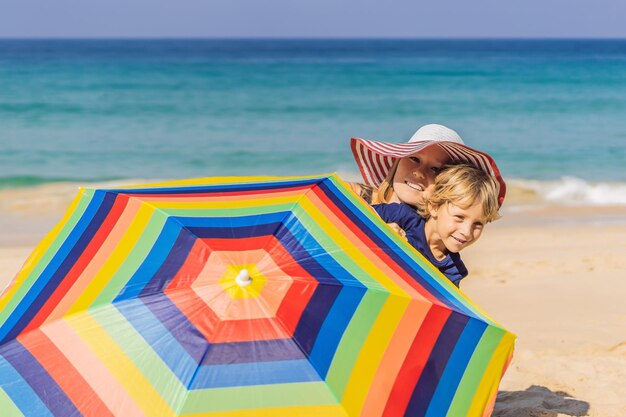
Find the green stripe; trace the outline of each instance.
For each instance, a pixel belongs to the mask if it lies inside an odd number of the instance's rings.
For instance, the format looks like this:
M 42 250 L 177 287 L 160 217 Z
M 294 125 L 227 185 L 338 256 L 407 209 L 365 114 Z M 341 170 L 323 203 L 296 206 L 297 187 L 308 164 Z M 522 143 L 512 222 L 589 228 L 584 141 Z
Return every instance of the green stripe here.
M 447 416 L 453 417 L 466 415 L 473 401 L 483 376 L 487 367 L 491 361 L 493 353 L 499 344 L 506 331 L 499 328 L 491 327 L 487 327 L 473 353 L 463 375 L 448 411 Z
M 286 211 L 290 211 L 294 205 L 294 203 L 287 203 L 283 204 L 265 205 L 250 207 L 216 208 L 207 208 L 207 207 L 191 209 L 192 208 L 163 208 L 156 206 L 158 210 L 171 216 L 182 217 L 232 217 L 256 215 L 273 213 Z M 245 200 L 240 203 L 245 204 Z
M 367 204 L 349 189 L 343 186 L 336 177 L 336 174 L 328 178 L 337 188 L 353 205 L 350 209 L 361 212 L 379 228 L 376 232 L 381 232 L 392 239 L 396 245 L 395 252 L 401 251 L 408 255 L 418 264 L 437 280 L 444 288 L 447 295 L 453 297 L 471 313 L 470 317 L 480 319 L 487 322 L 488 324 L 500 327 L 494 320 L 482 312 L 474 305 L 460 294 L 455 286 L 435 267 L 426 259 L 422 256 L 416 256 L 417 250 L 412 247 L 408 242 L 401 238 L 394 232 L 388 228 L 383 226 L 383 221 L 371 210 L 367 209 Z
M 1 387 L 0 390 L 0 409 L 2 417 L 24 417 L 24 416 L 6 393 Z
M 112 302 L 115 298 L 122 290 L 143 262 L 154 245 L 167 219 L 168 218 L 159 211 L 155 211 L 142 232 L 138 240 L 127 255 L 125 253 L 125 259 L 118 269 L 110 278 L 106 286 L 94 301 L 92 306 L 102 305 Z
M 235 410 L 243 410 L 259 408 L 286 407 L 300 406 L 301 407 L 321 405 L 335 405 L 339 403 L 324 382 L 312 382 L 265 385 L 246 386 L 238 387 L 194 390 L 189 392 L 184 406 L 180 413 L 182 415 L 198 413 L 219 412 Z
M 336 261 L 364 285 L 368 289 L 351 319 L 337 348 L 326 378 L 328 383 L 337 397 L 342 397 L 362 348 L 377 318 L 379 313 L 389 296 L 389 291 L 371 276 L 371 270 L 367 270 L 345 253 L 315 221 L 301 206 L 294 209 L 294 214 L 311 235 L 327 252 Z
M 187 389 L 172 371 L 145 340 L 116 308 L 112 306 L 89 311 L 91 315 L 115 342 L 146 378 L 172 410 L 179 408 L 185 396 Z M 194 369 L 189 371 L 193 373 Z
M 337 397 L 342 398 L 361 350 L 386 300 L 388 295 L 377 291 L 368 291 L 364 296 L 349 323 L 336 350 L 326 378 L 327 382 Z
M 128 254 L 120 267 L 109 280 L 109 282 L 91 306 L 95 306 L 105 304 L 110 302 L 122 291 L 124 287 L 143 262 L 150 252 L 159 236 L 166 221 L 169 216 L 188 217 L 216 217 L 225 216 L 229 217 L 261 214 L 267 212 L 273 212 L 290 211 L 292 204 L 270 206 L 272 210 L 267 210 L 267 206 L 263 207 L 252 207 L 222 210 L 206 209 L 164 210 L 156 208 L 151 218 L 143 231 L 141 231 L 141 236 Z
M 59 232 L 57 236 L 51 243 L 49 247 L 28 276 L 24 280 L 23 282 L 2 311 L 0 311 L 0 326 L 5 322 L 8 317 L 14 310 L 34 284 L 55 255 L 84 213 L 93 196 L 93 190 L 85 190 L 77 206 L 63 227 Z

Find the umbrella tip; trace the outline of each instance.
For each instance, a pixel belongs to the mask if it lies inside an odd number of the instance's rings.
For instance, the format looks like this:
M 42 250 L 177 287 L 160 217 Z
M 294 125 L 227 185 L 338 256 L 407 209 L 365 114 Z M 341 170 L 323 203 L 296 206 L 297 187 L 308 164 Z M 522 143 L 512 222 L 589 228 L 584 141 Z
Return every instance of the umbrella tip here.
M 244 287 L 249 285 L 253 282 L 247 269 L 243 269 L 241 270 L 240 270 L 236 278 L 235 279 L 236 282 L 239 286 Z

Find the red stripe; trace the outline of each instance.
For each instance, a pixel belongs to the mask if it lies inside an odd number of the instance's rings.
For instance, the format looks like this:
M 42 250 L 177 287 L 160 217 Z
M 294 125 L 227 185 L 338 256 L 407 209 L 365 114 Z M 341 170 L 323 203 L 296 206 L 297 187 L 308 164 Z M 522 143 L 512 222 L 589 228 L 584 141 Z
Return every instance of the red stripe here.
M 198 193 L 189 193 L 184 192 L 168 194 L 160 192 L 150 193 L 126 193 L 124 189 L 116 190 L 121 195 L 125 195 L 130 197 L 145 198 L 184 198 L 211 197 L 242 196 L 246 196 L 258 194 L 259 195 L 264 195 L 276 193 L 281 193 L 290 191 L 294 191 L 310 189 L 314 184 L 291 187 L 287 187 L 250 190 L 246 191 L 227 191 Z M 209 186 L 212 184 L 208 184 L 205 186 Z
M 122 214 L 128 202 L 129 198 L 123 195 L 118 195 L 108 214 L 87 246 L 70 270 L 44 304 L 30 322 L 23 332 L 27 332 L 40 326 L 46 319 L 80 276 L 96 254 Z
M 281 321 L 290 334 L 293 335 L 303 313 L 310 300 L 319 284 L 319 282 L 297 263 L 292 256 L 276 238 L 273 248 L 268 248 L 268 253 L 274 262 L 285 274 L 285 275 L 293 280 L 278 309 L 276 315 Z
M 246 341 L 267 340 L 292 337 L 277 318 L 253 318 L 238 320 L 225 320 L 221 318 L 192 290 L 174 290 L 165 294 L 188 319 L 209 343 L 241 342 Z M 251 298 L 250 302 L 255 301 Z
M 185 260 L 183 264 L 171 281 L 164 290 L 172 290 L 180 288 L 189 288 L 197 278 L 204 267 L 212 251 L 204 241 L 196 240 Z
M 366 150 L 366 156 L 367 160 L 366 161 L 368 169 L 376 186 L 380 184 L 381 180 L 378 174 L 375 169 L 376 162 L 374 159 L 375 153 L 371 152 L 371 150 L 367 149 Z
M 250 237 L 227 239 L 229 238 L 202 238 L 201 241 L 213 251 L 240 251 L 262 249 L 272 246 L 272 241 L 275 237 L 271 235 L 267 235 L 265 236 Z
M 81 413 L 83 415 L 103 417 L 113 416 L 113 414 L 98 395 L 77 370 L 51 340 L 41 330 L 37 329 L 32 332 L 19 337 L 20 341 L 27 350 L 31 353 L 54 380 Z
M 375 164 L 374 169 L 379 180 L 378 182 L 381 183 L 386 177 L 387 172 L 384 172 L 382 160 L 384 158 L 379 154 L 374 154 L 374 156 Z
M 287 335 L 292 336 L 303 312 L 319 283 L 299 265 L 275 237 L 271 235 L 241 239 L 216 239 L 208 238 L 199 240 L 194 244 L 182 266 L 166 290 L 169 297 L 178 307 L 198 328 L 208 339 L 215 342 L 252 340 L 260 336 L 265 339 L 271 339 Z M 285 279 L 293 279 L 276 314 L 279 321 L 274 318 L 264 318 L 240 321 L 235 320 L 223 321 L 209 307 L 193 308 L 192 304 L 176 295 L 176 290 L 189 288 L 197 278 L 204 267 L 211 253 L 222 251 L 242 251 L 263 249 L 285 275 Z M 186 295 L 202 305 L 206 304 L 195 293 Z M 251 321 L 256 326 L 256 330 L 249 328 Z M 212 284 L 219 285 L 216 280 Z
M 363 156 L 363 147 L 358 138 L 351 138 L 351 146 L 354 157 L 362 177 L 366 184 L 373 184 L 371 177 L 368 171 L 365 166 L 365 162 Z
M 371 248 L 376 248 L 377 244 L 367 236 L 365 232 L 359 228 L 347 217 L 345 213 L 338 208 L 323 192 L 318 186 L 312 190 L 318 198 L 323 201 L 325 205 L 329 208 L 352 233 L 354 233 L 364 246 Z M 412 288 L 420 294 L 424 298 L 433 303 L 441 303 L 435 295 L 426 290 L 413 278 L 409 274 L 409 273 L 393 260 L 383 250 L 375 250 L 376 254 L 383 262 L 386 266 L 392 270 Z
M 452 312 L 438 305 L 433 305 L 429 311 L 418 331 L 408 352 L 405 360 L 398 374 L 388 399 L 385 409 L 383 413 L 383 417 L 399 416 L 404 415 L 414 390 L 421 376 L 423 370 L 440 333 L 447 319 Z

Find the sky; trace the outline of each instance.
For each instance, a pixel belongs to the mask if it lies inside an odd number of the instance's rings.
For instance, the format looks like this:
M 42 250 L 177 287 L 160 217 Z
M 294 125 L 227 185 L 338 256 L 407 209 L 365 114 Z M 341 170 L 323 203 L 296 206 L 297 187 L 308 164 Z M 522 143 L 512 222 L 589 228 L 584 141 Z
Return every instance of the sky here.
M 626 0 L 439 0 L 428 2 L 417 0 L 118 0 L 0 0 L 0 38 L 199 38 L 408 38 L 626 38 Z

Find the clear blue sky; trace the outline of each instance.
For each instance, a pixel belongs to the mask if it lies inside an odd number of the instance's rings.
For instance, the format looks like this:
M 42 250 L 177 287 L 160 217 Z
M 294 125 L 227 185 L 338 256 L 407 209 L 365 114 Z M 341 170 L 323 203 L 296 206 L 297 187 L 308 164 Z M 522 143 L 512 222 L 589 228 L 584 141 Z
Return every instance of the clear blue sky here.
M 0 0 L 0 38 L 44 37 L 333 37 L 489 37 L 535 38 L 539 37 L 626 38 L 626 0 L 435 0 L 428 2 L 416 0 L 121 0 Z

